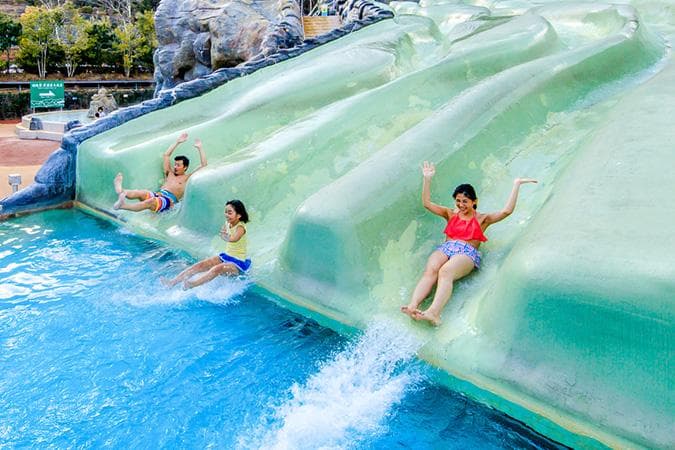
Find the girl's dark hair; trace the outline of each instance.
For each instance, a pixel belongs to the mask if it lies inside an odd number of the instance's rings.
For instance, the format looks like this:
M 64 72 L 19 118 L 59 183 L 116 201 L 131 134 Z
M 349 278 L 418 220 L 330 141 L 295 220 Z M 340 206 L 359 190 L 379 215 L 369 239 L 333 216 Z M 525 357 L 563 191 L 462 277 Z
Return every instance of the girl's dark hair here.
M 236 213 L 240 215 L 240 220 L 246 224 L 249 220 L 248 214 L 244 205 L 240 200 L 234 199 L 227 202 L 226 205 L 230 205 L 234 209 Z
M 475 190 L 472 185 L 468 184 L 461 184 L 456 187 L 453 193 L 453 198 L 456 198 L 457 194 L 462 194 L 473 201 L 477 201 L 477 196 Z M 475 203 L 472 208 L 476 209 L 477 205 Z

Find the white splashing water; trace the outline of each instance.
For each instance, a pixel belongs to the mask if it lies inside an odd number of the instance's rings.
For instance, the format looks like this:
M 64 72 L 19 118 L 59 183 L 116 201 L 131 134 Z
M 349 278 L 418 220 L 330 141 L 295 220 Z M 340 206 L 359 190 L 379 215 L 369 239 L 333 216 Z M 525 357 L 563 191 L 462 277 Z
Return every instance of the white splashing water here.
M 184 290 L 179 285 L 173 288 L 169 288 L 159 285 L 157 281 L 153 281 L 152 285 L 136 285 L 133 289 L 117 292 L 112 295 L 112 300 L 125 303 L 138 307 L 145 307 L 157 305 L 169 305 L 186 303 L 195 299 L 221 305 L 236 303 L 239 296 L 245 292 L 251 283 L 248 279 L 225 277 L 218 277 L 210 282 L 192 289 Z
M 238 444 L 240 448 L 292 449 L 305 448 L 350 448 L 366 437 L 371 438 L 385 431 L 384 423 L 395 405 L 399 403 L 406 393 L 417 386 L 422 377 L 411 362 L 422 343 L 415 339 L 401 324 L 382 321 L 369 326 L 364 334 L 320 368 L 319 372 L 311 376 L 304 385 L 293 385 L 290 390 L 290 399 L 275 408 L 272 418 L 254 432 L 240 438 Z

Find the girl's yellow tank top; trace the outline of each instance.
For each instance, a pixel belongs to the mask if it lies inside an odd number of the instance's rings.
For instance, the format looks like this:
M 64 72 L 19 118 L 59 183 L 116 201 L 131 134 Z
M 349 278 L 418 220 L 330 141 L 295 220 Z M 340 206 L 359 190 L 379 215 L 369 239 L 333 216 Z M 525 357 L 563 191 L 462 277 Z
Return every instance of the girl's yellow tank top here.
M 234 226 L 230 230 L 230 237 L 238 226 L 244 229 L 244 233 L 238 241 L 234 242 L 227 242 L 225 249 L 225 251 L 227 254 L 243 261 L 246 259 L 247 249 L 247 233 L 246 227 L 244 223 L 240 221 Z

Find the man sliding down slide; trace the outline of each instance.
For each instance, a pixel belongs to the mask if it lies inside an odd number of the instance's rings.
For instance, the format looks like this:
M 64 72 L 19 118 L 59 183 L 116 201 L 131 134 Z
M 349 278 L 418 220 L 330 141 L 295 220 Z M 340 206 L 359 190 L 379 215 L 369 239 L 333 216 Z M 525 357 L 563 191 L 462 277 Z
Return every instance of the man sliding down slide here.
M 147 190 L 126 190 L 122 188 L 123 177 L 122 173 L 118 173 L 114 180 L 114 186 L 119 198 L 112 208 L 121 209 L 133 211 L 140 211 L 149 209 L 157 213 L 168 210 L 183 197 L 186 185 L 190 177 L 199 170 L 208 165 L 202 147 L 201 140 L 195 139 L 194 144 L 200 155 L 200 166 L 190 174 L 186 174 L 189 164 L 189 159 L 181 155 L 174 158 L 173 170 L 171 170 L 170 159 L 171 155 L 178 146 L 187 140 L 187 133 L 182 133 L 174 144 L 170 146 L 164 154 L 163 168 L 165 180 L 159 191 L 155 192 Z M 126 203 L 127 198 L 141 200 L 137 203 Z

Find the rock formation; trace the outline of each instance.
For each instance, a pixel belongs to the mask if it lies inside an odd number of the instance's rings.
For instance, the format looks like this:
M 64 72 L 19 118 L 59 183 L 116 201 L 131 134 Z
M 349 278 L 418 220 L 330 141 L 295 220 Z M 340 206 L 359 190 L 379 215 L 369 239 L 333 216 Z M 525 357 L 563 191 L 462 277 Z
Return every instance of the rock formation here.
M 271 54 L 282 48 L 292 47 L 303 41 L 299 6 L 294 0 L 163 0 L 158 7 L 155 18 L 159 47 L 154 56 L 157 91 L 173 87 L 182 82 L 192 80 L 222 67 L 232 67 L 249 60 Z
M 99 112 L 99 107 L 102 107 L 104 114 L 108 114 L 119 108 L 112 94 L 108 94 L 106 88 L 99 88 L 98 93 L 93 95 L 90 102 L 90 106 L 88 111 L 87 116 L 91 118 L 99 116 L 95 115 Z

